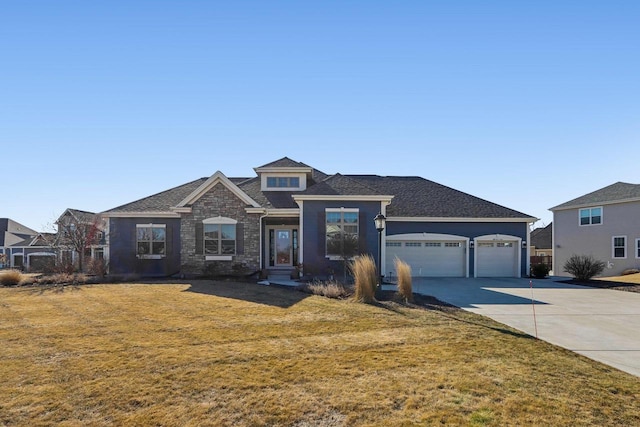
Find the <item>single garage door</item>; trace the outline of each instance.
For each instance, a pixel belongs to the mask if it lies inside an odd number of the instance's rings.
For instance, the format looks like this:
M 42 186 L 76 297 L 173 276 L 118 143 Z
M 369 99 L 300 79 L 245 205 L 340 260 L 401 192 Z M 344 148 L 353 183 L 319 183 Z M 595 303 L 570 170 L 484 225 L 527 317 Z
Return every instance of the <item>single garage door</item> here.
M 476 265 L 477 277 L 518 277 L 517 258 L 518 242 L 510 241 L 479 241 L 476 246 Z
M 433 240 L 415 241 L 417 240 L 405 241 L 387 241 L 386 248 L 386 271 L 394 276 L 396 275 L 394 261 L 396 257 L 404 261 L 410 265 L 412 269 L 412 275 L 418 277 L 465 277 L 466 273 L 466 247 L 465 242 L 459 241 L 437 241 Z

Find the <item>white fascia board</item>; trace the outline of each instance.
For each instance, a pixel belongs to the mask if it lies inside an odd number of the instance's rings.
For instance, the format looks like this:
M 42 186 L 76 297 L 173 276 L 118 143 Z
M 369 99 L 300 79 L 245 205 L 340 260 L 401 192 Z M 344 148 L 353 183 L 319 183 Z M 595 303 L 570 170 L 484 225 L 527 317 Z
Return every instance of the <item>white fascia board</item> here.
M 287 209 L 267 209 L 266 212 L 268 216 L 273 216 L 294 217 L 298 217 L 300 214 L 300 209 L 296 208 L 291 208 Z
M 364 201 L 387 202 L 391 202 L 394 196 L 388 195 L 377 195 L 373 196 L 369 195 L 293 195 L 292 197 L 296 202 L 301 201 Z
M 175 208 L 182 208 L 195 202 L 214 186 L 220 183 L 226 187 L 242 201 L 254 207 L 260 207 L 260 205 L 237 186 L 230 181 L 221 171 L 217 171 L 208 179 L 178 204 Z
M 522 222 L 531 223 L 538 221 L 538 219 L 533 217 L 513 218 L 471 218 L 449 217 L 387 217 L 387 221 L 398 222 L 469 222 L 492 223 L 504 222 L 511 223 L 518 223 Z
M 255 173 L 302 173 L 309 174 L 313 172 L 313 168 L 309 167 L 266 167 L 262 168 L 254 168 Z
M 249 214 L 262 214 L 266 213 L 267 210 L 266 209 L 261 207 L 257 208 L 253 207 L 248 207 L 244 210 Z
M 594 207 L 606 205 L 610 205 L 627 203 L 640 202 L 640 198 L 632 198 L 628 199 L 618 200 L 601 202 L 585 203 L 581 204 L 562 207 L 554 207 L 548 209 L 553 212 L 557 211 L 578 209 L 590 207 Z
M 102 214 L 106 218 L 141 218 L 145 217 L 160 218 L 180 218 L 180 215 L 174 212 L 114 212 Z

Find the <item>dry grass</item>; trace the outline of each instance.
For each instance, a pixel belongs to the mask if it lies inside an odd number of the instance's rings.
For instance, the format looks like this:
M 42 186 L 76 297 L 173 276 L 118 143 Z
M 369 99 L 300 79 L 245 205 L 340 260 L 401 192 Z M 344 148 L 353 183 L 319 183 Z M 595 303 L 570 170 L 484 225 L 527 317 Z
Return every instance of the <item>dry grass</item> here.
M 604 277 L 596 278 L 593 280 L 597 280 L 613 282 L 633 284 L 640 284 L 640 273 L 635 273 L 637 274 L 632 274 L 619 276 L 609 277 Z
M 405 301 L 409 302 L 413 301 L 412 280 L 412 273 L 411 266 L 405 262 L 396 257 L 394 261 L 395 270 L 397 271 L 397 285 L 398 293 Z
M 315 282 L 303 284 L 297 287 L 298 290 L 311 294 L 332 298 L 346 298 L 352 295 L 352 291 L 348 289 L 342 284 L 334 281 L 328 282 Z
M 193 282 L 189 284 L 159 285 L 137 284 L 44 288 L 0 288 L 0 425 L 316 426 L 507 425 L 640 425 L 640 379 L 524 335 L 482 317 L 454 309 L 427 310 L 390 303 L 367 305 L 309 295 L 293 290 L 238 283 Z
M 11 269 L 9 270 L 0 271 L 0 285 L 5 286 L 15 286 L 19 284 L 27 278 L 23 273 L 18 270 Z
M 377 271 L 375 262 L 372 256 L 368 255 L 363 255 L 356 258 L 351 264 L 351 269 L 354 277 L 355 287 L 354 300 L 361 302 L 370 303 L 375 301 L 375 292 L 378 280 L 377 275 Z

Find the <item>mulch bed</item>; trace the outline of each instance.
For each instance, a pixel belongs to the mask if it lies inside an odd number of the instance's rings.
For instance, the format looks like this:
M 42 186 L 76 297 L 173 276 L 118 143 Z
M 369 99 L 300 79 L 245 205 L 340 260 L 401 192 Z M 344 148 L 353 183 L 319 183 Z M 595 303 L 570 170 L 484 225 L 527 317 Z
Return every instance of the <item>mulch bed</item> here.
M 579 281 L 571 279 L 562 281 L 559 283 L 565 283 L 604 289 L 610 289 L 623 291 L 630 292 L 640 293 L 640 284 L 629 284 L 617 282 L 603 280 L 599 280 Z

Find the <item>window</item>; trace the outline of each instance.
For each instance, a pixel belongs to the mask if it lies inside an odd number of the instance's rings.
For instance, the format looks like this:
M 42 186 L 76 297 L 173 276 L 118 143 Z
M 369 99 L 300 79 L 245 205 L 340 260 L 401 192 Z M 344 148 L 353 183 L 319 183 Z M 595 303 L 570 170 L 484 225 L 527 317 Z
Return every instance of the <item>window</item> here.
M 592 208 L 580 209 L 579 214 L 580 226 L 588 225 L 597 225 L 602 223 L 602 207 Z
M 636 258 L 640 258 L 640 239 L 636 239 Z
M 425 242 L 425 247 L 441 247 L 441 243 L 439 242 Z
M 500 242 L 495 245 L 498 247 L 513 247 L 513 243 L 511 242 Z
M 356 254 L 359 248 L 359 209 L 352 209 L 341 208 L 337 209 L 326 209 L 326 252 L 327 256 L 343 256 L 350 257 Z
M 236 252 L 236 224 L 204 224 L 204 251 L 205 255 L 234 255 Z
M 612 258 L 626 258 L 626 236 L 615 236 L 612 238 L 613 246 L 613 253 Z
M 406 242 L 405 245 L 407 247 L 422 247 L 422 243 L 420 242 Z
M 446 242 L 445 245 L 445 247 L 459 247 L 462 245 L 458 242 Z
M 267 188 L 300 188 L 300 181 L 299 177 L 267 177 Z
M 166 225 L 162 224 L 136 224 L 137 242 L 137 255 L 141 257 L 157 257 L 164 256 L 166 252 Z
M 401 247 L 402 245 L 402 243 L 400 242 L 393 242 L 387 241 L 386 243 L 386 247 Z

